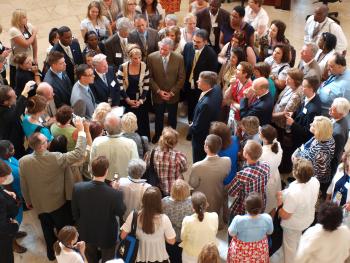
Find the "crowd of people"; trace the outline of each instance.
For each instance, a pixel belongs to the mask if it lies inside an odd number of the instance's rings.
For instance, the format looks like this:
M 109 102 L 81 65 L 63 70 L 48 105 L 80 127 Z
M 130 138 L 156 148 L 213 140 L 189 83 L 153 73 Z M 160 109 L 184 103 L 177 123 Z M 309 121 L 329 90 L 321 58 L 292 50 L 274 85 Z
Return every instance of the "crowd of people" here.
M 343 262 L 350 257 L 350 231 L 344 223 L 349 222 L 350 200 L 349 188 L 350 150 L 346 148 L 349 130 L 350 71 L 346 62 L 347 41 L 340 25 L 328 17 L 328 6 L 319 5 L 305 23 L 304 44 L 300 51 L 300 61 L 296 61 L 296 49 L 285 35 L 286 25 L 281 19 L 271 21 L 260 0 L 249 0 L 246 7 L 237 5 L 229 12 L 221 8 L 221 0 L 195 0 L 189 2 L 189 12 L 181 24 L 175 13 L 179 11 L 181 1 L 133 0 L 100 0 L 89 3 L 86 17 L 81 21 L 80 28 L 84 44 L 78 42 L 68 25 L 58 25 L 49 32 L 49 47 L 41 70 L 38 65 L 37 28 L 30 23 L 25 10 L 17 9 L 12 13 L 9 46 L 0 45 L 0 262 L 14 262 L 14 253 L 26 253 L 19 240 L 28 234 L 20 229 L 24 210 L 33 210 L 38 215 L 46 245 L 48 260 L 62 262 L 124 262 L 115 258 L 118 244 L 134 232 L 139 242 L 135 262 L 218 263 L 220 258 L 216 236 L 219 230 L 227 229 L 228 238 L 227 262 Z M 179 134 L 177 130 L 178 115 L 187 116 L 188 124 L 187 140 L 191 141 L 193 165 L 189 165 L 190 157 L 177 149 Z M 154 130 L 149 127 L 155 121 Z

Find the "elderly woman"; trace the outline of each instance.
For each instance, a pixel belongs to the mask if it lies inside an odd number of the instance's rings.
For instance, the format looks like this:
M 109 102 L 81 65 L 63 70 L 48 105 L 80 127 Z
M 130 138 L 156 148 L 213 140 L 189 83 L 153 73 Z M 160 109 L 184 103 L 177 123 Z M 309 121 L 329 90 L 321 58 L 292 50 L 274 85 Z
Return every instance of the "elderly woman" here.
M 107 37 L 112 35 L 112 29 L 109 21 L 106 17 L 102 15 L 101 9 L 101 5 L 99 1 L 92 1 L 88 6 L 87 14 L 86 18 L 82 20 L 80 25 L 81 33 L 84 40 L 85 38 L 85 34 L 90 31 L 94 31 L 97 34 L 99 41 L 109 38 Z
M 258 38 L 262 37 L 267 31 L 268 27 L 269 17 L 267 13 L 263 7 L 262 8 L 263 0 L 250 0 L 247 5 L 245 9 L 245 15 L 244 20 L 248 23 L 255 29 L 257 37 Z
M 176 233 L 176 243 L 173 245 L 167 245 L 167 251 L 170 258 L 170 262 L 182 262 L 181 256 L 182 252 L 182 248 L 178 246 L 180 244 L 181 240 L 180 236 L 181 232 L 181 227 L 184 217 L 191 215 L 193 211 L 192 206 L 190 195 L 190 188 L 189 184 L 185 181 L 181 179 L 177 179 L 172 186 L 170 196 L 165 197 L 162 199 L 163 211 L 169 218 L 173 226 Z
M 324 32 L 319 39 L 318 44 L 319 49 L 315 56 L 315 59 L 320 67 L 322 75 L 322 80 L 326 80 L 328 77 L 327 61 L 330 59 L 335 52 L 335 48 L 337 43 L 337 39 L 335 35 L 329 32 Z
M 282 138 L 282 135 L 285 130 L 286 126 L 286 119 L 285 117 L 287 112 L 291 112 L 293 114 L 299 107 L 301 103 L 304 96 L 303 94 L 301 85 L 303 80 L 304 74 L 300 69 L 293 68 L 287 70 L 286 86 L 279 96 L 274 107 L 272 115 L 272 122 L 278 127 L 279 131 L 279 138 Z
M 115 32 L 116 30 L 116 21 L 117 15 L 120 11 L 121 9 L 120 5 L 120 1 L 110 0 L 102 0 L 100 1 L 101 7 L 101 12 L 102 16 L 105 16 L 109 21 L 112 31 Z
M 183 179 L 183 174 L 187 169 L 187 159 L 185 155 L 181 152 L 174 149 L 177 144 L 179 135 L 177 131 L 169 127 L 165 127 L 160 138 L 159 142 L 159 146 L 154 149 L 154 157 L 151 161 L 149 155 L 147 159 L 147 163 L 153 162 L 155 169 L 160 180 L 160 187 L 163 195 L 168 196 L 172 187 L 176 179 Z
M 335 146 L 335 142 L 332 135 L 333 131 L 332 123 L 330 119 L 326 117 L 322 116 L 316 116 L 310 127 L 310 131 L 314 136 L 300 148 L 297 149 L 295 154 L 292 155 L 295 157 L 299 157 L 304 158 L 312 162 L 315 176 L 320 182 L 320 190 L 323 198 L 325 198 L 327 189 L 331 181 L 331 161 L 334 155 Z
M 140 179 L 145 172 L 146 168 L 146 163 L 141 159 L 131 159 L 129 162 L 127 170 L 128 170 L 128 177 L 124 177 L 119 179 L 119 185 L 118 189 L 123 192 L 124 201 L 126 208 L 126 210 L 123 218 L 125 221 L 127 217 L 134 209 L 141 210 L 142 198 L 144 193 L 147 188 L 151 186 L 151 185 L 147 183 L 145 179 Z
M 66 105 L 64 105 L 58 109 L 56 115 L 55 114 L 56 121 L 51 127 L 50 129 L 53 136 L 64 135 L 66 138 L 68 143 L 67 146 L 68 151 L 72 151 L 75 147 L 77 138 L 77 132 L 78 132 L 75 127 L 71 125 L 73 109 L 70 107 Z
M 276 194 L 282 189 L 281 183 L 281 179 L 280 174 L 278 168 L 281 162 L 282 158 L 282 151 L 280 143 L 277 140 L 277 130 L 270 125 L 265 125 L 260 128 L 259 133 L 261 139 L 263 143 L 263 151 L 259 161 L 264 161 L 269 164 L 270 168 L 270 176 L 267 183 L 266 190 L 266 203 L 265 212 L 270 214 L 273 218 L 274 217 L 277 206 Z
M 148 142 L 147 137 L 142 136 L 142 137 L 137 133 L 136 132 L 138 128 L 137 123 L 137 118 L 135 114 L 131 112 L 127 112 L 129 113 L 124 114 L 121 120 L 122 134 L 125 137 L 134 140 L 137 146 L 139 157 L 142 159 L 147 151 L 148 151 Z
M 197 19 L 197 17 L 191 13 L 188 13 L 184 18 L 184 27 L 180 29 L 181 33 L 181 35 L 180 46 L 182 51 L 186 43 L 192 42 L 192 38 L 194 34 L 195 31 L 199 29 L 199 28 L 196 27 Z
M 318 197 L 320 184 L 314 175 L 314 171 L 312 163 L 310 161 L 303 159 L 295 159 L 293 166 L 293 176 L 296 180 L 294 182 L 290 183 L 288 188 L 277 194 L 278 206 L 282 206 L 279 211 L 279 216 L 281 219 L 281 224 L 283 231 L 283 242 L 282 247 L 284 255 L 284 263 L 295 263 L 294 259 L 302 232 L 311 225 L 314 220 L 316 202 Z
M 252 86 L 252 82 L 251 78 L 252 74 L 252 66 L 248 62 L 242 61 L 237 67 L 236 72 L 235 81 L 233 81 L 229 89 L 227 89 L 224 95 L 224 103 L 228 104 L 229 101 L 230 105 L 230 110 L 229 114 L 228 123 L 229 127 L 234 131 L 237 129 L 240 118 L 240 101 L 243 97 L 244 91 L 248 89 Z
M 15 82 L 16 72 L 16 66 L 13 60 L 16 54 L 25 53 L 29 57 L 33 57 L 33 61 L 37 66 L 38 62 L 37 34 L 37 29 L 32 26 L 32 24 L 28 23 L 27 15 L 25 10 L 21 9 L 16 9 L 12 14 L 11 22 L 11 26 L 13 26 L 9 29 L 9 33 L 11 44 L 12 54 L 10 58 L 10 85 L 15 88 L 16 84 Z
M 290 47 L 287 45 L 276 45 L 273 50 L 273 54 L 265 59 L 265 62 L 271 66 L 271 78 L 274 82 L 277 89 L 281 91 L 285 88 L 286 84 L 287 70 L 291 67 L 289 66 L 290 58 Z
M 321 205 L 317 216 L 318 222 L 316 225 L 311 227 L 305 231 L 300 240 L 295 262 L 302 263 L 348 262 L 347 260 L 349 255 L 350 245 L 350 231 L 348 227 L 342 224 L 343 218 L 343 210 L 336 204 L 327 202 Z
M 92 116 L 92 120 L 101 123 L 102 125 L 103 126 L 105 119 L 106 116 L 112 109 L 109 103 L 104 102 L 100 102 L 102 103 L 99 103 L 95 109 L 95 110 Z
M 121 91 L 121 97 L 123 98 L 122 105 L 126 107 L 126 112 L 133 112 L 137 116 L 137 120 L 138 132 L 141 136 L 145 136 L 150 138 L 150 132 L 148 112 L 144 104 L 148 94 L 149 90 L 149 71 L 146 65 L 142 60 L 142 54 L 141 50 L 138 45 L 134 44 L 128 45 L 128 53 L 129 61 L 124 63 L 120 66 L 117 74 L 118 76 L 118 80 Z

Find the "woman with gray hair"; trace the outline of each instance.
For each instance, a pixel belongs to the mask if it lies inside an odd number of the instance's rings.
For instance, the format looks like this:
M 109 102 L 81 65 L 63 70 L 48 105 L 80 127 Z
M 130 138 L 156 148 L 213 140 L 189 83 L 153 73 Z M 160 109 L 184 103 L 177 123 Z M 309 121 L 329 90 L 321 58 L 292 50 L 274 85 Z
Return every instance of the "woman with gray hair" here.
M 132 211 L 134 209 L 140 210 L 141 208 L 143 194 L 147 188 L 151 186 L 151 185 L 147 183 L 145 179 L 140 179 L 144 173 L 146 169 L 146 163 L 141 159 L 130 159 L 128 166 L 128 178 L 120 178 L 119 185 L 118 189 L 123 192 L 123 197 L 126 208 L 123 219 L 126 220 L 127 217 Z
M 124 114 L 122 118 L 121 119 L 122 133 L 123 131 L 122 136 L 134 140 L 137 146 L 139 157 L 142 159 L 145 153 L 147 152 L 148 148 L 148 138 L 145 136 L 141 136 L 135 131 L 138 129 L 137 122 L 137 118 L 135 114 L 131 112 L 127 112 L 129 113 Z

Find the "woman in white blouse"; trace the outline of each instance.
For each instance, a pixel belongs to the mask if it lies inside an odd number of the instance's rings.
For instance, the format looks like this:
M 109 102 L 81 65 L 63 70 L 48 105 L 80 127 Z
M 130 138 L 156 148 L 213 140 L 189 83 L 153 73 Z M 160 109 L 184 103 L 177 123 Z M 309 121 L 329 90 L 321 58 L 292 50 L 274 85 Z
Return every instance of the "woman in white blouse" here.
M 198 28 L 196 26 L 197 21 L 197 17 L 191 13 L 188 13 L 184 18 L 184 27 L 179 29 L 181 30 L 180 47 L 182 51 L 186 43 L 192 42 L 192 38 L 194 33 Z
M 88 9 L 87 16 L 83 21 L 82 19 L 80 26 L 81 32 L 83 39 L 85 38 L 85 34 L 89 31 L 94 31 L 97 35 L 100 41 L 107 38 L 112 35 L 112 29 L 109 20 L 104 16 L 102 16 L 101 5 L 99 1 L 93 1 L 88 5 Z
M 328 78 L 328 74 L 327 63 L 330 58 L 335 52 L 335 48 L 337 43 L 337 39 L 335 35 L 331 33 L 327 32 L 324 32 L 319 39 L 318 43 L 319 49 L 315 56 L 316 61 L 320 67 L 322 75 L 321 74 L 322 80 L 326 80 Z
M 268 163 L 270 167 L 270 176 L 267 183 L 266 198 L 266 204 L 265 213 L 269 213 L 273 218 L 277 207 L 277 202 L 276 195 L 278 191 L 281 191 L 281 181 L 280 174 L 278 168 L 281 162 L 282 156 L 282 150 L 279 142 L 276 140 L 277 136 L 277 132 L 275 128 L 270 125 L 265 125 L 260 128 L 259 133 L 261 139 L 263 143 L 263 148 L 262 146 L 263 151 L 261 156 L 259 160 L 264 161 Z
M 142 199 L 142 208 L 138 215 L 136 235 L 139 241 L 139 245 L 136 262 L 168 262 L 169 257 L 166 250 L 165 242 L 172 245 L 176 242 L 176 234 L 168 217 L 168 216 L 162 213 L 161 194 L 159 189 L 155 187 L 148 187 L 145 192 Z M 125 239 L 126 237 L 131 231 L 133 212 L 131 212 L 126 221 L 121 228 L 121 239 Z

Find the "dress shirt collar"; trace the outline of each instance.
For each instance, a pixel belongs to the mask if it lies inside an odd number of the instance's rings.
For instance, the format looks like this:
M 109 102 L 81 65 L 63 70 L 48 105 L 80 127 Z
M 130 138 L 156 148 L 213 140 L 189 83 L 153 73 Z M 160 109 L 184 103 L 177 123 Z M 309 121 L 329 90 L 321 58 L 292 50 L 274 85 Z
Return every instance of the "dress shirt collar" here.
M 97 74 L 101 79 L 102 80 L 104 80 L 103 77 L 105 74 L 106 78 L 107 79 L 106 73 L 99 73 L 99 72 L 95 70 L 95 71 Z
M 305 105 L 303 106 L 306 106 L 308 102 L 309 103 L 316 95 L 316 93 L 314 93 L 314 94 L 311 98 L 307 98 L 305 95 L 305 101 L 304 99 Z
M 87 93 L 89 89 L 89 85 L 83 85 L 78 79 L 78 83 L 83 89 L 84 87 L 84 91 L 85 89 Z
M 129 176 L 127 177 L 131 182 L 136 183 L 146 183 L 146 179 L 143 179 L 139 178 L 141 179 L 136 179 Z
M 257 96 L 257 99 L 260 99 L 264 96 L 269 93 L 269 90 L 266 90 L 268 91 L 260 96 Z
M 54 71 L 50 66 L 50 70 L 55 74 L 56 74 L 61 80 L 63 76 L 63 72 L 58 72 Z
M 70 46 L 66 46 L 61 43 L 61 41 L 59 41 L 59 45 L 65 50 L 68 50 L 66 49 L 71 47 Z
M 121 41 L 122 42 L 123 41 L 126 45 L 127 43 L 127 38 L 122 37 L 119 33 L 118 31 L 117 33 Z

